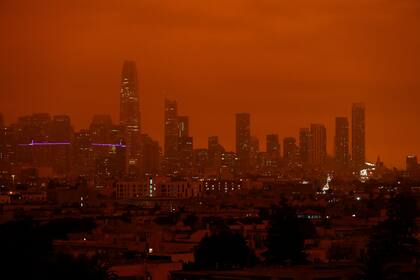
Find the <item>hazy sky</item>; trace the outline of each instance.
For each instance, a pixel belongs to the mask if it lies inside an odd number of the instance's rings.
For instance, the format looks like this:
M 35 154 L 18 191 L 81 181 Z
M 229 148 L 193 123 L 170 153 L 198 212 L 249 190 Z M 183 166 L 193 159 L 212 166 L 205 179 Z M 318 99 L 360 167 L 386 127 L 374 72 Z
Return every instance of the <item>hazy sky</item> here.
M 315 122 L 326 124 L 329 136 L 328 143 L 330 154 L 333 146 L 334 120 L 336 116 L 350 116 L 352 102 L 365 102 L 367 110 L 367 157 L 373 161 L 379 154 L 388 166 L 403 166 L 406 154 L 420 154 L 419 106 L 420 102 L 420 0 L 199 0 L 0 0 L 0 111 L 8 123 L 14 122 L 18 116 L 35 112 L 47 112 L 70 115 L 76 129 L 86 127 L 95 113 L 108 113 L 118 122 L 120 73 L 123 59 L 132 59 L 138 61 L 143 131 L 162 141 L 163 132 L 163 103 L 165 96 L 178 100 L 180 113 L 190 116 L 191 130 L 196 147 L 204 147 L 208 135 L 219 135 L 222 143 L 233 150 L 234 136 L 234 114 L 242 110 L 252 113 L 252 129 L 264 145 L 264 134 L 277 133 L 282 137 L 297 136 L 299 128 Z

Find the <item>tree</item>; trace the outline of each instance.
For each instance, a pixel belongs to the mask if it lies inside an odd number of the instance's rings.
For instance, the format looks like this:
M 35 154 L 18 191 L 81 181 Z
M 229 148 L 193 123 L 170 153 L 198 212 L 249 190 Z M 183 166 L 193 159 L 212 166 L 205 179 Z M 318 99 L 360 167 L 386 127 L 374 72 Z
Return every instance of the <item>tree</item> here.
M 374 227 L 367 246 L 367 265 L 365 273 L 367 279 L 389 279 L 398 276 L 398 268 L 395 272 L 395 265 L 403 263 L 407 264 L 412 263 L 415 259 L 419 257 L 418 250 L 419 243 L 413 234 L 417 209 L 415 199 L 411 197 L 407 194 L 403 193 L 389 200 L 388 211 L 388 219 Z
M 110 272 L 107 264 L 98 258 L 90 258 L 84 257 L 74 258 L 68 255 L 58 253 L 53 250 L 52 243 L 53 239 L 62 239 L 66 237 L 66 233 L 75 232 L 86 232 L 92 229 L 94 225 L 92 221 L 88 219 L 65 219 L 55 220 L 45 224 L 42 224 L 26 218 L 25 220 L 15 221 L 0 225 L 0 238 L 3 242 L 0 252 L 0 266 L 2 269 L 2 279 L 67 279 L 82 279 L 103 280 L 116 279 L 116 275 Z
M 240 268 L 255 264 L 256 258 L 252 250 L 247 245 L 245 240 L 241 234 L 235 233 L 225 227 L 224 229 L 220 230 L 209 236 L 204 237 L 196 248 L 195 251 L 195 260 L 194 269 L 218 269 L 222 270 Z
M 284 263 L 300 264 L 306 262 L 306 255 L 304 252 L 304 242 L 306 238 L 311 238 L 315 233 L 315 229 L 312 223 L 308 220 L 298 218 L 295 210 L 283 200 L 280 206 L 273 207 L 268 232 L 266 243 L 267 250 L 265 253 L 266 261 L 271 264 L 286 264 Z

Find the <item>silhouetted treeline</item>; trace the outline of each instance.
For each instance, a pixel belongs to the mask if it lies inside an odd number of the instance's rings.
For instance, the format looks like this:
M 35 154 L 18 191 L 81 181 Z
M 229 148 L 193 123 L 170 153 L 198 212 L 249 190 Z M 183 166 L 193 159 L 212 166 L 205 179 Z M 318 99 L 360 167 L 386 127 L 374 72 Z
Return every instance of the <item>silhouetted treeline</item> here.
M 106 263 L 98 258 L 89 258 L 82 256 L 77 258 L 54 251 L 52 245 L 52 241 L 58 239 L 66 239 L 68 233 L 85 233 L 90 231 L 95 228 L 94 222 L 90 219 L 80 219 L 66 218 L 62 219 L 53 220 L 47 223 L 42 223 L 29 219 L 24 219 L 10 222 L 0 225 L 0 239 L 2 242 L 2 247 L 0 251 L 0 263 L 1 279 L 88 279 L 92 280 L 109 279 L 116 279 L 115 275 L 110 272 Z
M 409 271 L 405 273 L 403 267 L 409 265 L 418 266 L 418 262 L 420 255 L 419 241 L 414 237 L 415 224 L 415 220 L 417 212 L 416 200 L 407 193 L 402 193 L 390 199 L 387 212 L 388 218 L 383 222 L 374 227 L 367 246 L 366 267 L 363 279 L 417 279 L 417 274 Z
M 273 206 L 271 210 L 271 215 L 269 218 L 270 221 L 266 243 L 267 250 L 265 253 L 266 263 L 271 264 L 302 264 L 306 263 L 306 255 L 304 251 L 304 240 L 316 237 L 316 231 L 314 226 L 310 220 L 301 218 L 298 218 L 296 211 L 292 206 L 288 205 L 284 199 L 278 206 Z

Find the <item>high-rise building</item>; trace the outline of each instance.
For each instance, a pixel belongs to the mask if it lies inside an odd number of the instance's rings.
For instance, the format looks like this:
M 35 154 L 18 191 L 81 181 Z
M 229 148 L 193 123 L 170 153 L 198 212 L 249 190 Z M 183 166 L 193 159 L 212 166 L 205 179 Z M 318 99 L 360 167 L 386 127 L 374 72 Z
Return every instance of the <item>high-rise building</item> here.
M 185 137 L 189 137 L 189 117 L 187 116 L 178 116 L 178 137 L 180 138 Z
M 276 134 L 271 134 L 266 136 L 266 152 L 271 155 L 277 154 L 275 155 L 280 156 L 280 149 L 279 136 Z
M 49 136 L 50 141 L 57 142 L 71 142 L 71 141 L 73 137 L 73 129 L 71 125 L 71 121 L 69 116 L 65 115 L 55 115 L 57 116 L 53 116 L 52 121 L 50 125 Z
M 249 168 L 249 172 L 254 174 L 255 173 L 256 173 L 259 168 L 259 160 L 260 150 L 259 139 L 255 136 L 251 136 L 250 147 L 250 153 Z
M 32 167 L 43 167 L 50 168 L 54 175 L 68 175 L 71 170 L 72 157 L 71 144 L 73 137 L 73 131 L 69 117 L 65 115 L 60 115 L 52 117 L 47 113 L 36 113 L 29 116 L 20 117 L 16 125 L 16 162 L 27 164 Z
M 206 170 L 209 166 L 210 161 L 209 158 L 209 150 L 207 149 L 194 149 L 194 174 L 199 174 L 204 175 L 206 172 Z
M 285 137 L 283 141 L 283 156 L 285 160 L 289 163 L 292 163 L 297 161 L 298 152 L 298 148 L 296 143 L 296 139 L 293 137 Z
M 238 168 L 237 164 L 238 166 L 239 159 L 235 152 L 226 152 L 222 154 L 221 159 L 220 176 L 223 178 L 232 178 L 233 175 Z
M 278 134 L 270 134 L 266 136 L 266 153 L 260 153 L 259 160 L 259 169 L 262 174 L 271 175 L 275 174 L 279 170 L 281 154 L 281 147 Z
M 140 171 L 141 152 L 140 141 L 140 132 L 141 134 L 140 119 L 139 97 L 138 88 L 138 81 L 136 63 L 133 61 L 124 61 L 121 80 L 120 101 L 120 123 L 124 130 L 124 136 L 127 148 L 126 151 L 126 155 L 127 173 L 131 176 L 138 176 Z
M 306 164 L 310 162 L 311 149 L 311 142 L 312 137 L 311 132 L 309 128 L 301 128 L 299 132 L 299 149 L 300 159 L 302 163 Z
M 408 155 L 406 159 L 406 171 L 408 171 L 410 173 L 414 172 L 418 170 L 419 170 L 419 166 L 417 156 L 413 155 Z
M 177 170 L 179 171 L 181 175 L 188 175 L 192 172 L 194 156 L 193 143 L 193 138 L 188 136 L 183 136 L 185 137 L 180 137 L 178 140 L 178 153 L 177 160 L 178 166 Z
M 155 175 L 159 173 L 160 167 L 160 149 L 158 141 L 153 140 L 151 137 L 146 134 L 144 134 L 140 137 L 142 137 L 143 159 L 143 169 L 145 173 L 146 174 L 150 176 L 151 175 Z
M 326 129 L 324 125 L 320 124 L 311 124 L 310 132 L 311 134 L 311 148 L 310 163 L 316 165 L 321 165 L 325 163 L 327 154 L 327 140 Z
M 71 123 L 70 117 L 66 115 L 57 115 L 53 116 L 50 127 L 49 136 L 49 141 L 56 143 L 72 143 L 74 135 L 73 130 Z M 70 173 L 72 164 L 72 154 L 71 145 L 68 144 L 64 145 L 53 145 L 50 147 L 52 154 L 52 165 L 54 170 L 56 174 L 64 175 Z
M 111 140 L 111 131 L 113 126 L 111 116 L 109 115 L 94 115 L 89 128 L 91 140 L 94 143 L 112 143 Z
M 221 163 L 221 157 L 225 150 L 224 148 L 219 142 L 218 136 L 212 136 L 208 138 L 208 154 L 209 166 L 216 169 L 220 169 Z
M 8 174 L 8 173 L 14 165 L 16 161 L 16 145 L 17 147 L 16 139 L 15 130 L 13 126 L 9 127 L 0 128 L 0 179 L 4 174 Z
M 130 135 L 127 130 L 126 126 L 123 124 L 116 125 L 112 123 L 111 115 L 95 115 L 93 118 L 89 129 L 93 162 L 93 172 L 96 180 L 102 181 L 111 180 L 123 175 L 125 173 L 132 177 L 139 174 L 140 159 L 136 158 L 136 164 L 132 164 L 128 165 L 127 146 L 124 141 L 130 136 L 132 139 L 137 141 L 135 135 Z M 135 147 L 132 147 L 132 151 L 139 148 L 138 142 L 132 142 L 137 144 Z M 142 153 L 136 152 L 137 158 Z
M 125 168 L 126 154 L 126 149 L 125 145 L 119 144 L 104 144 L 96 147 L 97 155 L 101 155 L 95 158 L 95 178 L 98 182 L 102 182 L 110 180 L 114 180 L 120 178 L 124 175 Z
M 42 146 L 26 145 L 32 142 L 49 142 L 49 135 L 51 124 L 51 116 L 47 113 L 36 113 L 29 116 L 25 116 L 19 117 L 14 130 L 15 141 L 17 145 L 15 155 L 16 162 L 28 164 L 30 166 L 40 166 L 51 167 L 52 159 L 51 150 L 49 146 Z
M 340 165 L 341 166 L 346 166 L 349 162 L 350 158 L 349 149 L 349 123 L 347 118 L 345 117 L 337 117 L 335 121 L 335 157 L 336 163 Z
M 178 134 L 178 141 L 177 154 L 178 170 L 182 175 L 186 175 L 192 173 L 194 153 L 193 148 L 193 138 L 189 134 L 189 117 L 185 116 L 177 116 Z
M 165 122 L 164 133 L 165 134 L 164 138 L 164 156 L 167 161 L 173 161 L 177 158 L 178 144 L 179 133 L 178 122 L 177 102 L 176 101 L 165 99 L 165 111 L 164 118 Z
M 75 164 L 73 166 L 73 174 L 77 176 L 83 176 L 87 177 L 94 174 L 94 157 L 92 144 L 90 130 L 86 130 L 84 129 L 74 134 L 73 149 L 73 160 Z
M 239 166 L 238 171 L 243 174 L 249 171 L 250 156 L 251 146 L 250 148 L 251 143 L 251 139 L 250 114 L 248 113 L 237 113 L 236 116 L 236 153 L 239 159 Z
M 219 139 L 218 136 L 210 136 L 208 139 L 208 148 L 209 158 L 210 160 L 216 156 L 219 155 L 220 158 L 220 156 L 225 150 L 223 146 L 219 143 Z
M 360 103 L 354 103 L 352 109 L 352 162 L 355 167 L 360 167 L 364 165 L 366 160 L 365 157 L 365 108 L 364 104 Z
M 22 144 L 31 142 L 32 140 L 38 142 L 48 142 L 48 135 L 50 128 L 51 122 L 52 120 L 50 114 L 46 113 L 35 113 L 29 116 L 19 117 L 18 121 L 16 125 L 17 129 L 17 139 L 18 143 Z

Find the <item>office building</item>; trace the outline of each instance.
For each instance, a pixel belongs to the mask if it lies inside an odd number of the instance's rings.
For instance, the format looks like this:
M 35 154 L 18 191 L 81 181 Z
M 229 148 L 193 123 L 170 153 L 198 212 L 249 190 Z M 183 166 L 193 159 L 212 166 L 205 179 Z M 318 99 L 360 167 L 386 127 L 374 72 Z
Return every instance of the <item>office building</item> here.
M 246 113 L 237 113 L 236 116 L 236 153 L 239 159 L 238 173 L 245 174 L 249 171 L 250 158 L 251 146 L 251 139 L 250 114 Z
M 120 124 L 124 130 L 124 137 L 126 145 L 126 158 L 127 174 L 132 177 L 136 177 L 139 176 L 140 170 L 141 158 L 140 135 L 141 132 L 140 121 L 139 94 L 138 89 L 138 80 L 136 63 L 133 61 L 125 61 L 123 65 L 121 81 L 120 100 Z
M 293 137 L 285 137 L 283 141 L 283 156 L 287 163 L 293 163 L 297 162 L 298 152 L 298 148 L 296 143 L 296 139 Z
M 334 148 L 335 154 L 335 159 L 336 163 L 340 166 L 346 166 L 349 162 L 350 158 L 349 147 L 349 123 L 347 118 L 345 117 L 337 117 L 335 121 L 335 150 Z
M 311 132 L 309 128 L 301 128 L 299 132 L 299 154 L 300 160 L 303 164 L 307 164 L 310 162 L 311 148 L 311 142 L 312 137 Z
M 325 163 L 327 155 L 327 140 L 326 129 L 324 125 L 320 124 L 311 124 L 310 132 L 311 136 L 311 146 L 310 163 L 314 165 L 321 165 Z

